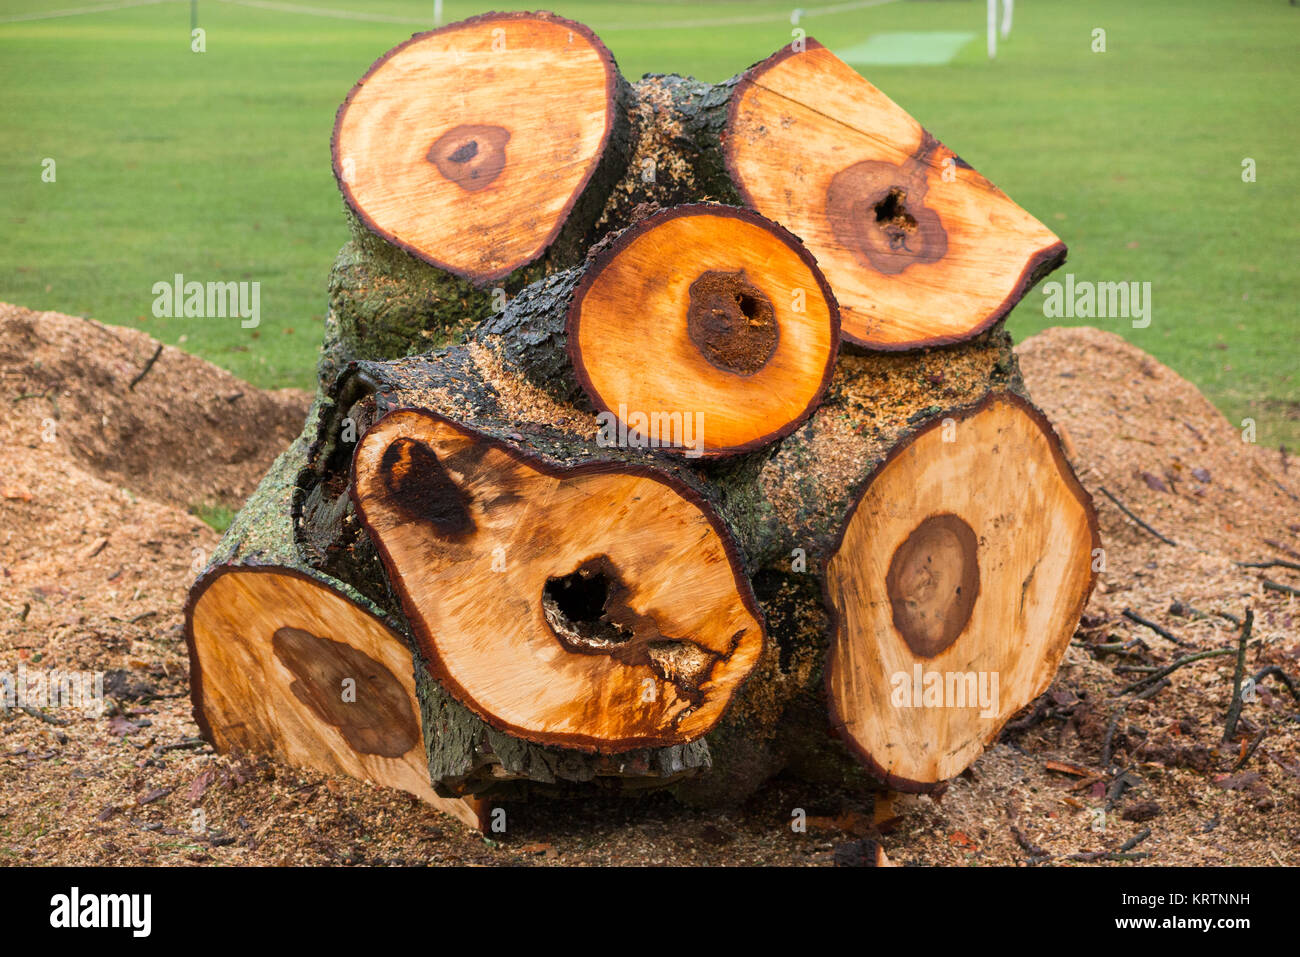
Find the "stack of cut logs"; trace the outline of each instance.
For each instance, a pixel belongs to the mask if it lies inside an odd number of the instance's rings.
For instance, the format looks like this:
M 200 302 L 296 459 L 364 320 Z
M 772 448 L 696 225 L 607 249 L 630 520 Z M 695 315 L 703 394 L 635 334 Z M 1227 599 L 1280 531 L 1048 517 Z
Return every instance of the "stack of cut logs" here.
M 739 802 L 781 770 L 811 780 L 929 791 L 969 766 L 1009 718 L 1049 686 L 1093 584 L 1096 516 L 1051 427 L 1028 400 L 1002 319 L 1031 286 L 1066 257 L 1060 240 L 822 45 L 808 38 L 719 85 L 655 74 L 630 85 L 590 29 L 547 13 L 490 14 L 418 35 L 383 55 L 354 87 L 336 116 L 332 158 L 353 233 L 333 267 L 319 390 L 302 436 L 281 456 L 235 521 L 192 593 L 187 616 L 195 716 L 210 742 L 405 789 L 476 825 L 490 800 L 667 787 L 687 803 Z

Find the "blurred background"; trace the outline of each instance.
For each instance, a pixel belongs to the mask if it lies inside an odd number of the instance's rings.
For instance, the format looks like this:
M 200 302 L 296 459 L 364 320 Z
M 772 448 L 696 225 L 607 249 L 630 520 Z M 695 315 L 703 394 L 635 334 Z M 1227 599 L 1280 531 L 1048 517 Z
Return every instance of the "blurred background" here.
M 1300 8 L 1285 0 L 1016 0 L 1010 31 L 988 56 L 986 0 L 860 0 L 808 2 L 614 2 L 555 2 L 548 8 L 593 27 L 631 80 L 646 72 L 678 72 L 713 81 L 732 76 L 790 41 L 795 25 L 831 48 L 1067 242 L 1075 280 L 1151 282 L 1151 324 L 1136 330 L 1128 319 L 1047 319 L 1037 289 L 1012 314 L 1009 327 L 1019 340 L 1048 325 L 1091 324 L 1118 333 L 1190 378 L 1235 422 L 1255 418 L 1260 441 L 1294 448 L 1300 438 L 1296 245 L 1300 224 Z M 342 205 L 330 171 L 329 142 L 334 112 L 352 85 L 378 56 L 415 32 L 494 8 L 455 0 L 200 0 L 0 0 L 0 300 L 142 328 L 262 386 L 312 387 L 331 263 L 346 236 Z M 261 325 L 247 330 L 238 321 L 152 317 L 152 285 L 177 273 L 193 279 L 261 282 Z M 191 52 L 192 21 L 204 31 L 204 53 Z

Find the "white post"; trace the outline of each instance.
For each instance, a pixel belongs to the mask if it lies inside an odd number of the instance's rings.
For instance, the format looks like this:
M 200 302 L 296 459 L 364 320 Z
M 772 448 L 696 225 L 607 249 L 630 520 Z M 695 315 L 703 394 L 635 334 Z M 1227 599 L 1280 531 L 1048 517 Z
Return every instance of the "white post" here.
M 997 43 L 997 0 L 987 0 L 987 46 L 988 56 L 991 60 L 996 57 Z
M 443 13 L 443 0 L 435 0 L 434 5 L 434 23 L 435 27 L 439 27 L 442 25 Z
M 1003 0 L 1003 15 L 1001 27 L 1001 35 L 1004 39 L 1008 37 L 1011 30 L 1012 24 L 1013 6 L 1014 0 Z

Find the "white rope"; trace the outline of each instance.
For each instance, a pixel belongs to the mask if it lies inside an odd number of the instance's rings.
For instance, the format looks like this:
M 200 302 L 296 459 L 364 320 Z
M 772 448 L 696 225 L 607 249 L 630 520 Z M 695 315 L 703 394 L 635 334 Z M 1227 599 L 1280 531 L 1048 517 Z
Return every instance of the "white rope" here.
M 34 21 L 113 11 L 135 7 L 160 4 L 169 0 L 125 0 L 125 2 L 104 4 L 88 7 L 73 8 L 30 14 L 17 15 L 0 18 L 0 23 L 13 23 Z
M 707 18 L 684 20 L 664 20 L 626 24 L 588 24 L 597 32 L 634 31 L 699 28 L 782 22 L 790 21 L 790 11 L 784 10 L 767 13 L 721 18 Z M 367 13 L 340 9 L 315 7 L 275 0 L 218 0 L 224 3 L 288 13 L 338 19 L 429 26 L 429 20 Z M 898 0 L 852 0 L 845 2 L 801 9 L 799 13 L 801 17 L 822 16 L 846 12 L 898 2 Z
M 422 26 L 430 26 L 429 19 L 404 17 L 267 0 L 217 0 L 223 3 L 257 9 L 334 19 Z M 790 22 L 790 11 L 775 11 L 768 13 L 731 17 L 614 24 L 592 27 L 599 32 L 691 29 L 780 22 Z M 0 23 L 15 23 L 115 11 L 135 7 L 160 4 L 174 0 L 125 0 L 121 2 L 0 18 Z M 894 3 L 900 0 L 851 0 L 847 2 L 798 9 L 798 18 L 825 16 Z

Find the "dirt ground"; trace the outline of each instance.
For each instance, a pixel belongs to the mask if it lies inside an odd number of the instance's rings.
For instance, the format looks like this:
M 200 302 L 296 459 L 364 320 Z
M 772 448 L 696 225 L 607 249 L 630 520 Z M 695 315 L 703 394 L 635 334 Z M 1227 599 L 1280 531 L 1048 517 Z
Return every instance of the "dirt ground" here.
M 0 304 L 0 439 L 9 453 L 0 460 L 0 671 L 105 671 L 106 714 L 0 712 L 0 862 L 16 864 L 852 864 L 868 841 L 878 841 L 894 864 L 1300 864 L 1300 703 L 1277 674 L 1261 679 L 1230 742 L 1222 743 L 1236 656 L 1210 657 L 1181 667 L 1148 699 L 1118 698 L 1121 688 L 1192 652 L 1237 647 L 1237 620 L 1254 609 L 1246 675 L 1273 665 L 1300 679 L 1296 596 L 1263 585 L 1300 586 L 1300 572 L 1287 566 L 1243 567 L 1233 562 L 1300 562 L 1300 465 L 1248 442 L 1188 382 L 1112 334 L 1090 329 L 1048 330 L 1018 350 L 1031 394 L 1057 426 L 1100 515 L 1107 565 L 1056 682 L 977 763 L 936 798 L 830 792 L 780 777 L 734 812 L 684 810 L 665 797 L 509 806 L 507 834 L 481 836 L 403 794 L 250 756 L 217 756 L 202 742 L 191 716 L 181 610 L 186 591 L 218 537 L 191 508 L 238 504 L 300 427 L 308 396 L 291 392 L 264 393 L 143 333 Z M 1122 615 L 1126 609 L 1167 629 L 1185 648 Z M 1176 545 L 1167 544 L 1125 517 L 1116 500 Z M 790 828 L 795 807 L 809 815 L 806 833 Z

